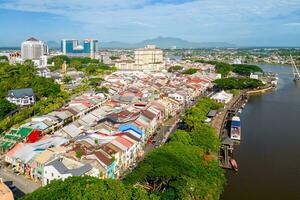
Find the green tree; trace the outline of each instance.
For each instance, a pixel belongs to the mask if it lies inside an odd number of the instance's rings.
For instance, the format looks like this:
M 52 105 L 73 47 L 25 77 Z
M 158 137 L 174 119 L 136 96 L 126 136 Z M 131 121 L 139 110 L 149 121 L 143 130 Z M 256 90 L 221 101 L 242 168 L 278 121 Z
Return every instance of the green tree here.
M 96 91 L 97 89 L 97 88 L 101 83 L 104 79 L 102 78 L 90 78 L 89 81 L 89 85 L 95 89 Z
M 97 178 L 86 176 L 82 177 L 70 177 L 64 180 L 55 180 L 46 186 L 40 188 L 32 193 L 30 193 L 23 197 L 22 200 L 39 200 L 43 199 L 52 200 L 64 199 L 69 200 L 86 200 L 90 199 L 105 200 L 115 199 L 128 200 L 157 200 L 159 199 L 156 195 L 147 193 L 145 190 L 128 185 L 124 184 L 117 180 L 110 180 L 112 179 L 102 180 Z
M 0 99 L 0 120 L 1 120 L 8 114 L 12 111 L 16 109 L 18 107 L 15 104 L 11 103 L 5 99 Z
M 96 92 L 108 94 L 109 93 L 109 89 L 106 87 L 99 87 L 101 88 L 96 88 L 95 92 L 96 90 Z
M 239 64 L 235 64 L 231 66 L 233 66 L 233 72 L 237 73 L 241 75 L 245 75 L 248 76 L 252 73 L 259 72 L 263 72 L 263 70 L 259 67 L 257 65 L 253 65 Z
M 71 77 L 66 75 L 66 76 L 63 77 L 63 81 L 65 84 L 69 84 L 72 80 L 72 78 Z
M 72 68 L 74 68 L 79 71 L 82 69 L 83 65 L 80 60 L 75 60 L 71 59 L 69 67 L 70 66 Z
M 183 67 L 181 66 L 175 65 L 177 66 L 173 66 L 168 69 L 168 72 L 175 72 L 179 71 L 183 69 Z
M 240 89 L 255 88 L 265 85 L 260 80 L 248 78 L 224 78 L 222 79 L 218 79 L 213 82 L 221 89 L 227 90 L 236 89 Z
M 5 56 L 0 56 L 0 62 L 8 62 L 9 61 L 8 57 L 4 55 Z
M 189 68 L 191 69 L 187 69 L 182 72 L 182 74 L 190 75 L 193 74 L 197 73 L 198 71 L 199 70 L 195 69 Z
M 222 105 L 208 98 L 204 98 L 186 112 L 183 118 L 184 122 L 188 125 L 188 130 L 177 130 L 171 137 L 169 142 L 160 148 L 156 149 L 146 156 L 144 160 L 125 179 L 125 183 L 134 184 L 138 183 L 150 187 L 150 191 L 160 195 L 161 199 L 219 199 L 221 193 L 222 193 L 225 180 L 224 170 L 220 167 L 215 155 L 219 149 L 220 141 L 214 129 L 203 123 L 203 119 L 205 119 L 207 114 L 210 109 L 219 109 Z

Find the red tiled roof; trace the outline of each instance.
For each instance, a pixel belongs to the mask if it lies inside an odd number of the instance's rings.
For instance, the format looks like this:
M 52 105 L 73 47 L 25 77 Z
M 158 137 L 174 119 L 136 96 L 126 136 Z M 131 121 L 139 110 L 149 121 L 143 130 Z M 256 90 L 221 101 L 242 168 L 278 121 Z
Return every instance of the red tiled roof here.
M 147 110 L 143 110 L 142 113 L 142 114 L 148 118 L 148 119 L 152 120 L 157 116 L 155 114 Z
M 104 154 L 104 152 L 99 151 L 95 151 L 97 152 L 94 152 L 95 156 L 102 162 L 106 165 L 108 166 L 111 165 L 112 161 L 112 159 L 111 159 Z
M 124 138 L 119 136 L 119 137 L 116 138 L 117 141 L 128 148 L 129 148 L 134 144 L 128 140 Z

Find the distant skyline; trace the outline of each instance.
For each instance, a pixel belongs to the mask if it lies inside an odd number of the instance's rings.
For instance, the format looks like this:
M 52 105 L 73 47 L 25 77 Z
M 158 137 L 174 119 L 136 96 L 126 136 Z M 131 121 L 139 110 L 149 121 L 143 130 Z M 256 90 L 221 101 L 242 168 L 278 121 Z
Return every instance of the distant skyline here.
M 110 41 L 136 42 L 160 36 L 181 38 L 193 42 L 226 42 L 242 46 L 300 46 L 300 0 L 175 0 L 59 0 L 55 1 L 51 0 L 0 0 L 0 46 L 20 46 L 21 42 L 32 36 L 44 41 L 58 41 L 64 38 L 93 38 L 98 39 L 100 43 Z

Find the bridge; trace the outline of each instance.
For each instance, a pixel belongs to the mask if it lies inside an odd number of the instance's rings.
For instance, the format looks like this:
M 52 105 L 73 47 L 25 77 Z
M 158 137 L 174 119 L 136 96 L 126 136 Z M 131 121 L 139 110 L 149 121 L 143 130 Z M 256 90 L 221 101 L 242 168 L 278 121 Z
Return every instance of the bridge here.
M 300 80 L 300 74 L 296 65 L 291 55 L 290 56 L 292 64 L 294 79 L 294 81 L 296 81 Z

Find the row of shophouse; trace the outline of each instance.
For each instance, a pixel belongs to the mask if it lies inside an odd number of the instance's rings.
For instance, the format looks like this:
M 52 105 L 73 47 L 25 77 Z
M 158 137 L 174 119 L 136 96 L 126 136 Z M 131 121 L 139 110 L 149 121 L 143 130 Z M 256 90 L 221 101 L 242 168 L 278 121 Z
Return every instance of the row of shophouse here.
M 133 72 L 116 72 L 107 76 L 101 86 L 108 88 L 108 94 L 102 94 L 87 93 L 73 99 L 70 103 L 59 110 L 43 116 L 33 117 L 30 122 L 24 124 L 18 129 L 13 129 L 3 136 L 0 140 L 12 143 L 10 147 L 6 149 L 5 161 L 18 173 L 22 174 L 31 179 L 46 185 L 55 179 L 64 179 L 70 176 L 80 176 L 87 175 L 102 178 L 118 178 L 139 158 L 144 154 L 143 149 L 148 138 L 152 136 L 165 120 L 180 113 L 185 106 L 191 103 L 200 95 L 212 86 L 212 81 L 219 77 L 215 73 L 203 71 L 191 76 L 187 76 L 169 73 Z M 8 135 L 12 139 L 7 139 Z

